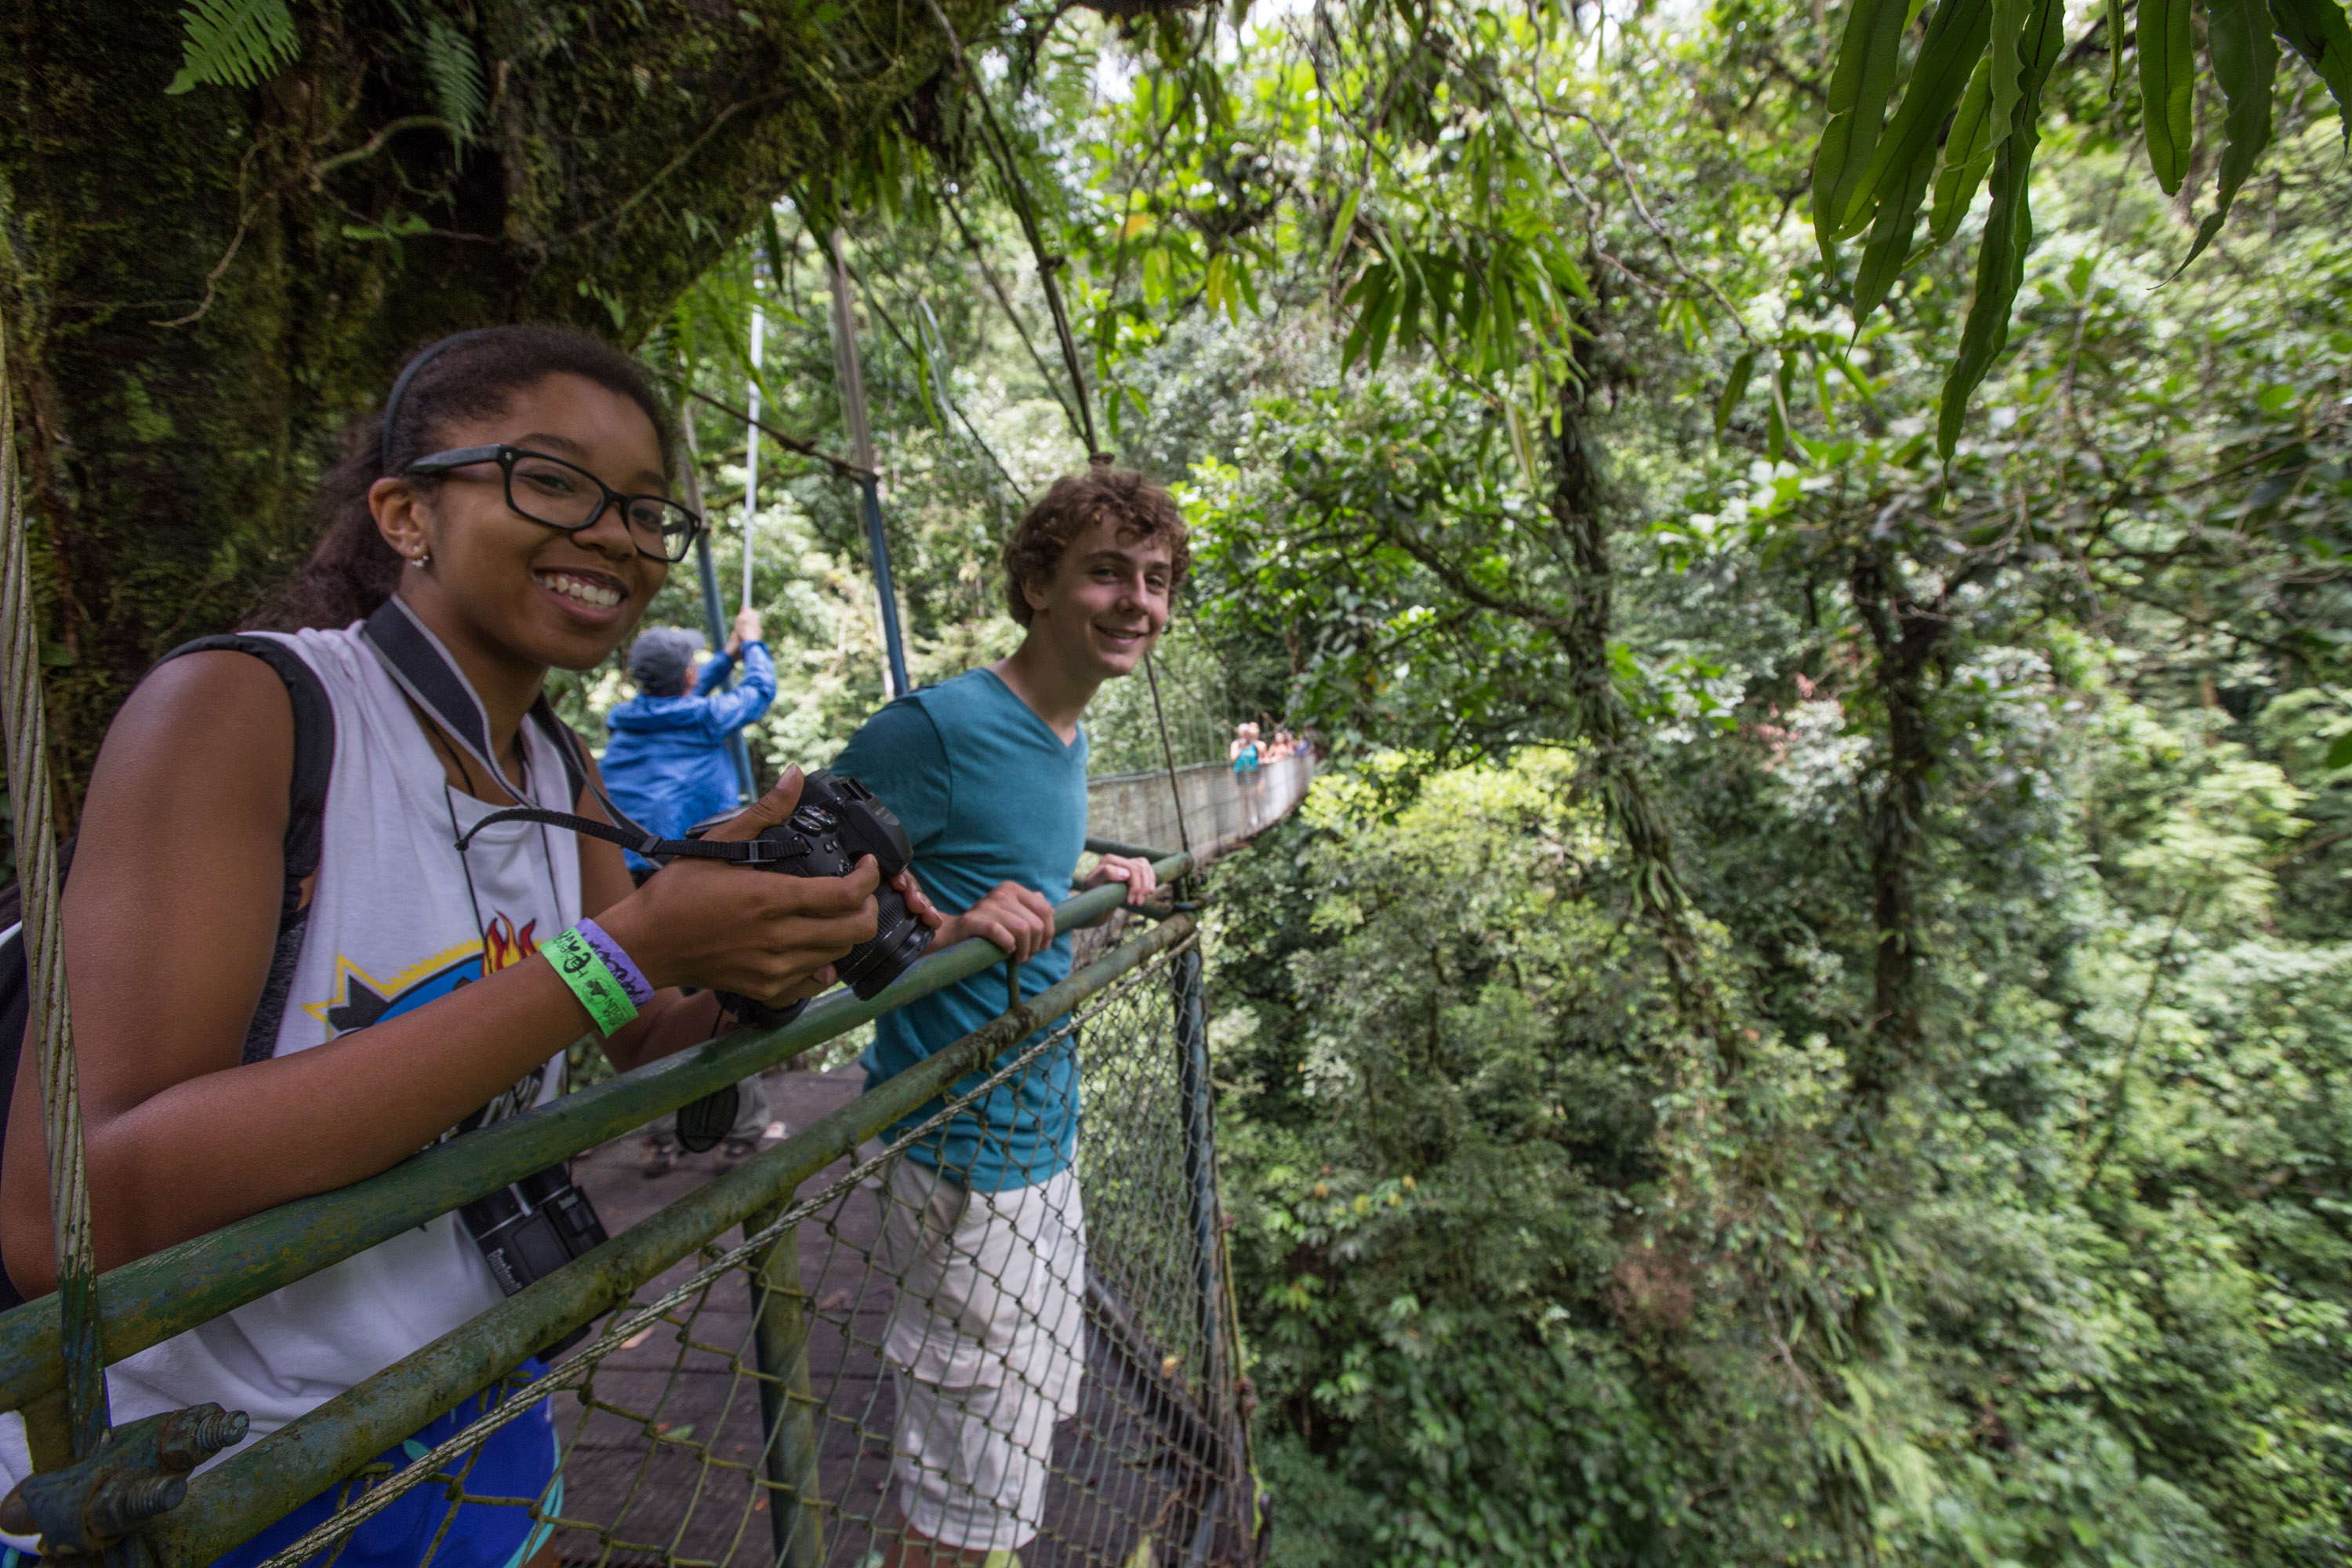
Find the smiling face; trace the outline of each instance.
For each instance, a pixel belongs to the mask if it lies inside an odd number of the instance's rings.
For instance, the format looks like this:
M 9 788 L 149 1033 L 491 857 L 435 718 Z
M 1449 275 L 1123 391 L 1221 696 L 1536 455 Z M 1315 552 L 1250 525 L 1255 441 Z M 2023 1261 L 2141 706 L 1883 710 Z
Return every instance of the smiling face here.
M 1094 683 L 1131 673 L 1169 620 L 1172 565 L 1168 542 L 1104 519 L 1092 523 L 1065 548 L 1051 581 L 1024 583 L 1024 595 L 1034 612 L 1029 629 L 1031 638 L 1044 637 L 1065 670 L 1081 682 Z
M 487 462 L 454 470 L 432 485 L 391 479 L 378 480 L 369 498 L 380 531 L 397 553 L 414 563 L 422 552 L 427 564 L 403 571 L 399 595 L 458 656 L 462 665 L 482 660 L 512 669 L 589 668 L 605 660 L 628 635 L 668 575 L 668 563 L 645 556 L 615 508 L 586 529 L 570 533 L 520 516 L 507 505 L 504 476 L 498 463 Z M 436 450 L 501 443 L 566 460 L 586 469 L 622 495 L 668 493 L 655 425 L 635 401 L 583 376 L 557 373 L 515 391 L 499 414 L 458 422 L 436 435 Z M 518 498 L 527 477 L 518 472 Z

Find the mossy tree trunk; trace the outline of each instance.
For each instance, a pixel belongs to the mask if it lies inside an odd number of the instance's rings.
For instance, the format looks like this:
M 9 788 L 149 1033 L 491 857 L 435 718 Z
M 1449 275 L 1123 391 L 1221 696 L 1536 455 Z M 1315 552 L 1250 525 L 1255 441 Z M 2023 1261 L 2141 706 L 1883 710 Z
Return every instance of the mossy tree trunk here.
M 5 0 L 0 11 L 0 280 L 30 517 L 39 545 L 60 816 L 68 823 L 106 721 L 152 658 L 180 639 L 228 626 L 308 548 L 307 496 L 341 426 L 368 407 L 405 351 L 448 330 L 506 321 L 569 321 L 634 344 L 653 329 L 680 292 L 790 184 L 835 170 L 911 100 L 936 123 L 948 49 L 929 7 L 868 0 L 628 0 L 618 4 L 298 2 L 299 58 L 259 87 L 167 93 L 184 47 L 177 0 Z M 944 0 L 959 33 L 983 32 L 1000 0 Z M 449 88 L 450 40 L 470 48 L 479 96 Z

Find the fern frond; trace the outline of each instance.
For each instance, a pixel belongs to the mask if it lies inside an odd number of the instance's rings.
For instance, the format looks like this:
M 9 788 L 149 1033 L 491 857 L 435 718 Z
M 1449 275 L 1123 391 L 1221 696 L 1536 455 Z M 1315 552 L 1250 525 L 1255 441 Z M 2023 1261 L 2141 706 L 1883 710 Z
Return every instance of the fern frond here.
M 436 16 L 428 22 L 424 40 L 424 55 L 436 105 L 442 117 L 451 124 L 459 142 L 472 139 L 488 105 L 484 74 L 474 45 L 465 34 Z
M 180 12 L 184 26 L 184 64 L 165 90 L 167 94 L 183 94 L 202 84 L 250 88 L 295 58 L 299 46 L 287 0 L 196 0 Z

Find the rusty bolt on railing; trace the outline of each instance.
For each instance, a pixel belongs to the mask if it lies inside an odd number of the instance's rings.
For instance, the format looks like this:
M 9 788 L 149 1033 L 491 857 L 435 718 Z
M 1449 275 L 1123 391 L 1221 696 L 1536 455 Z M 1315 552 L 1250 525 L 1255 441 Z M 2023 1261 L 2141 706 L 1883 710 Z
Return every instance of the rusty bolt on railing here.
M 141 1525 L 178 1506 L 187 1493 L 186 1477 L 197 1465 L 242 1440 L 249 1426 L 246 1414 L 207 1404 L 116 1426 L 98 1453 L 75 1464 L 26 1478 L 0 1502 L 0 1531 L 42 1537 L 44 1555 L 95 1555 L 123 1540 Z

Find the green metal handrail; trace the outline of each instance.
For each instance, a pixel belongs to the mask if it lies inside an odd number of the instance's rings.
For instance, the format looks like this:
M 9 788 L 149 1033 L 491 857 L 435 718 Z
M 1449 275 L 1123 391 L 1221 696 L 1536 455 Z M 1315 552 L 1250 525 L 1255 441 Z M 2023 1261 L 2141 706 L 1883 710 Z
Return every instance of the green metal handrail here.
M 325 1194 L 292 1201 L 107 1272 L 97 1280 L 106 1359 L 117 1362 L 342 1260 L 520 1179 L 835 1037 L 866 1021 L 1004 962 L 1002 951 L 977 938 L 928 955 L 878 997 L 862 1002 L 845 990 L 820 999 L 789 1025 L 769 1031 L 739 1031 L 563 1097 L 550 1104 L 428 1150 L 379 1175 Z M 52 1293 L 0 1314 L 0 1411 L 24 1408 L 63 1387 L 58 1300 Z M 1125 899 L 1125 887 L 1113 883 L 1079 895 L 1056 907 L 1056 931 L 1064 932 L 1112 913 Z M 1181 853 L 1156 861 L 1157 876 L 1171 881 L 1192 868 Z
M 1180 913 L 787 1139 L 256 1443 L 194 1481 L 185 1502 L 142 1532 L 157 1561 L 170 1568 L 208 1563 L 272 1523 L 292 1504 L 331 1486 L 500 1376 L 561 1334 L 627 1301 L 636 1289 L 730 1228 L 788 1201 L 802 1184 L 873 1137 L 1156 955 L 1181 944 L 1196 929 L 1193 916 Z M 1160 863 L 1178 869 L 1181 856 Z

